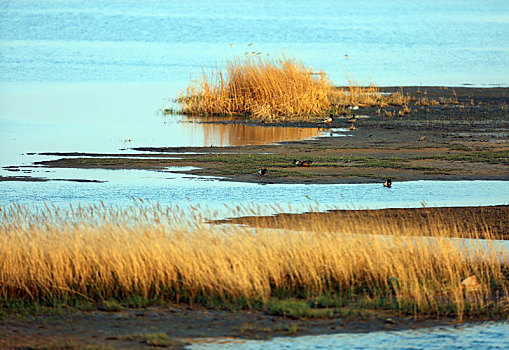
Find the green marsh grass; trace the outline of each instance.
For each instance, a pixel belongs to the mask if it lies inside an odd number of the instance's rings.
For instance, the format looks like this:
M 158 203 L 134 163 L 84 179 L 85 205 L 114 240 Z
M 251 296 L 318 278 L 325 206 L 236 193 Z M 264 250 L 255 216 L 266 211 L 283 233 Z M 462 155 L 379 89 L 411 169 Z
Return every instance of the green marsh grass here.
M 400 225 L 395 227 L 383 218 L 366 222 L 354 217 L 333 230 L 319 220 L 311 231 L 256 229 L 233 225 L 213 225 L 205 222 L 209 212 L 200 206 L 184 210 L 175 206 L 165 206 L 138 200 L 128 207 L 107 206 L 102 204 L 62 208 L 50 205 L 34 208 L 15 204 L 0 207 L 0 302 L 4 309 L 14 302 L 45 304 L 72 303 L 82 300 L 104 305 L 106 309 L 120 310 L 125 300 L 146 300 L 194 304 L 216 307 L 232 306 L 270 310 L 284 314 L 293 309 L 299 315 L 324 307 L 324 311 L 312 311 L 318 315 L 335 313 L 327 309 L 353 305 L 368 309 L 389 309 L 407 314 L 435 316 L 446 315 L 461 317 L 468 316 L 506 317 L 508 312 L 508 268 L 503 259 L 505 252 L 496 249 L 498 237 L 482 231 L 482 236 L 490 238 L 485 245 L 479 238 L 479 227 L 458 222 L 454 217 L 437 214 L 434 219 L 421 227 Z M 464 240 L 450 238 L 457 230 L 470 230 L 471 244 L 468 250 Z M 239 215 L 256 214 L 262 210 L 259 206 L 237 207 Z M 470 276 L 476 276 L 480 286 L 468 289 L 460 281 Z M 306 305 L 274 302 L 288 300 L 306 301 Z M 429 238 L 416 237 L 418 233 Z

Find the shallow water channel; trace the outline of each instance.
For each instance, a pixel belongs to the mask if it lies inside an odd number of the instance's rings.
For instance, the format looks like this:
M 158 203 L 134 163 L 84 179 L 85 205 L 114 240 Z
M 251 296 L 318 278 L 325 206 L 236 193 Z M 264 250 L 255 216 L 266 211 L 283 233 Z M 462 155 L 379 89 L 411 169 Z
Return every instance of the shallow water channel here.
M 506 349 L 509 343 L 509 323 L 488 323 L 466 326 L 459 326 L 437 327 L 417 330 L 389 331 L 351 334 L 345 333 L 332 335 L 314 336 L 288 337 L 275 338 L 267 341 L 253 340 L 224 339 L 216 340 L 212 339 L 206 340 L 200 340 L 187 348 L 192 350 L 207 349 L 235 349 L 248 350 L 269 349 L 273 350 L 288 349 L 302 350 L 307 349 L 437 349 Z

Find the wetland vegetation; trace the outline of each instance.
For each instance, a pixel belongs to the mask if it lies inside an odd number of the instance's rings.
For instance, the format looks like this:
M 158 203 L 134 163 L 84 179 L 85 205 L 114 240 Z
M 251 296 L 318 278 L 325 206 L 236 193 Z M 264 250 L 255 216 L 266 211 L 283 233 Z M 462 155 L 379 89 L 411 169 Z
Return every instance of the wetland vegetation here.
M 0 183 L 0 349 L 42 349 L 179 348 L 211 338 L 265 338 L 310 334 L 326 335 L 297 345 L 302 348 L 325 347 L 352 337 L 357 348 L 442 346 L 449 343 L 459 347 L 504 347 L 508 323 L 496 322 L 494 333 L 474 322 L 509 319 L 507 250 L 508 218 L 509 142 L 507 44 L 507 6 L 498 1 L 449 2 L 432 7 L 415 2 L 372 2 L 368 9 L 357 1 L 345 1 L 340 10 L 335 2 L 253 2 L 111 1 L 79 3 L 49 0 L 42 2 L 11 2 L 2 7 L 1 136 L 3 153 Z M 386 206 L 416 205 L 424 197 L 446 205 L 506 204 L 490 207 L 359 210 L 290 214 L 276 204 L 273 217 L 263 217 L 258 206 L 238 207 L 232 219 L 213 222 L 205 207 L 176 207 L 176 203 L 206 203 L 216 208 L 221 199 L 231 203 L 281 203 L 281 199 L 291 199 L 293 212 L 319 197 L 318 209 L 348 201 Z M 412 336 L 392 330 L 471 323 L 473 328 L 418 332 Z M 237 57 L 216 69 L 199 76 L 201 64 Z M 281 47 L 307 59 L 315 68 L 287 56 L 276 56 Z M 376 185 L 294 186 L 269 184 L 359 184 L 369 182 Z M 370 332 L 368 342 L 355 343 L 355 332 Z M 352 78 L 343 79 L 346 70 L 369 83 L 361 85 Z M 384 87 L 369 82 L 369 69 Z M 154 201 L 129 201 L 130 196 L 149 198 Z M 385 179 L 393 179 L 392 189 L 381 186 Z M 422 84 L 446 84 L 463 87 L 431 87 Z M 503 180 L 454 183 L 450 180 Z M 188 74 L 199 75 L 186 88 Z M 257 183 L 232 185 L 218 180 Z M 342 340 L 327 334 L 347 332 Z M 264 177 L 256 176 L 258 169 L 268 169 Z M 181 106 L 168 104 L 176 95 Z M 471 83 L 492 89 L 465 87 Z M 329 75 L 315 67 L 328 67 Z M 306 168 L 293 160 L 309 162 Z M 275 341 L 260 347 L 278 346 Z
M 52 206 L 36 209 L 16 205 L 1 207 L 0 255 L 2 259 L 0 291 L 1 304 L 4 311 L 23 306 L 43 305 L 47 306 L 95 304 L 105 310 L 118 311 L 130 306 L 139 307 L 164 302 L 202 306 L 213 308 L 262 310 L 270 314 L 297 318 L 360 315 L 366 310 L 391 310 L 395 313 L 414 316 L 436 316 L 507 318 L 508 275 L 505 249 L 496 242 L 502 236 L 489 226 L 463 222 L 459 217 L 438 211 L 423 225 L 397 225 L 385 216 L 375 214 L 368 220 L 352 217 L 331 228 L 325 220 L 310 220 L 311 228 L 304 231 L 255 229 L 204 223 L 207 212 L 200 208 L 187 212 L 175 207 L 167 207 L 138 200 L 126 208 L 98 205 L 63 208 Z M 460 233 L 472 238 L 469 243 L 449 238 Z M 474 275 L 476 284 L 465 285 L 462 281 Z M 242 208 L 243 212 L 256 212 L 256 208 Z M 430 239 L 415 239 L 416 234 Z M 382 239 L 379 234 L 392 237 Z M 481 238 L 490 240 L 485 245 Z
M 399 91 L 387 96 L 382 94 L 375 85 L 361 86 L 348 77 L 348 88 L 336 88 L 327 78 L 327 74 L 322 71 L 315 72 L 312 68 L 307 68 L 301 60 L 282 55 L 280 58 L 268 59 L 257 57 L 238 58 L 224 62 L 225 70 L 217 69 L 209 73 L 204 71 L 201 77 L 193 81 L 179 94 L 177 101 L 181 103 L 181 111 L 186 114 L 209 115 L 239 115 L 266 122 L 307 121 L 320 117 L 339 116 L 348 112 L 348 107 L 372 107 L 405 106 L 404 115 L 409 112 L 407 105 L 410 100 Z
M 360 107 L 356 110 L 346 108 L 346 114 L 333 119 L 330 126 L 323 122 L 321 117 L 305 121 L 291 120 L 272 122 L 241 118 L 237 119 L 225 118 L 222 137 L 228 137 L 228 133 L 234 132 L 226 127 L 242 125 L 247 133 L 249 127 L 254 126 L 252 140 L 260 138 L 268 141 L 263 130 L 284 129 L 289 126 L 294 129 L 321 128 L 326 136 L 304 140 L 272 144 L 219 147 L 137 147 L 128 152 L 109 154 L 77 153 L 40 153 L 63 158 L 35 163 L 37 165 L 59 168 L 140 169 L 160 170 L 170 166 L 195 168 L 182 168 L 182 172 L 197 175 L 219 176 L 229 181 L 277 183 L 348 183 L 383 182 L 387 177 L 397 181 L 420 180 L 507 180 L 509 172 L 509 120 L 507 112 L 509 97 L 508 88 L 489 88 L 406 87 L 403 92 L 411 112 L 399 117 L 400 106 L 376 107 Z M 380 96 L 391 96 L 402 90 L 397 87 L 379 88 Z M 444 104 L 425 106 L 417 105 L 422 97 L 436 101 L 445 101 Z M 309 167 L 298 167 L 293 164 L 293 159 L 314 161 Z M 259 168 L 267 168 L 267 174 L 262 179 L 255 175 Z M 377 114 L 378 109 L 391 111 L 396 114 L 390 118 L 383 112 Z M 351 124 L 355 124 L 355 130 L 347 130 Z M 206 126 L 209 121 L 196 120 Z M 459 104 L 447 103 L 454 98 Z M 355 122 L 349 121 L 356 114 Z

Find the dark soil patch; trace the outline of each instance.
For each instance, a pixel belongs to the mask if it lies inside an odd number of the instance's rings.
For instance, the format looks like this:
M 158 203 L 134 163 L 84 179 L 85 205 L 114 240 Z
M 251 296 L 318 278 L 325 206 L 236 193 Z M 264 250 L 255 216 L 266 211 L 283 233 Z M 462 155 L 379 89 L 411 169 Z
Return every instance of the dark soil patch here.
M 168 348 L 181 348 L 190 341 L 197 341 L 201 338 L 220 337 L 255 339 L 268 339 L 278 336 L 313 335 L 352 332 L 357 333 L 388 330 L 396 330 L 458 324 L 460 322 L 445 318 L 432 320 L 422 320 L 397 315 L 387 312 L 372 312 L 362 317 L 352 318 L 317 319 L 293 319 L 269 315 L 256 311 L 241 311 L 237 312 L 162 306 L 143 309 L 129 309 L 117 312 L 90 311 L 86 312 L 77 311 L 54 315 L 22 317 L 12 317 L 0 322 L 0 349 L 87 349 L 84 347 L 126 349 L 153 348 L 150 343 L 151 339 L 162 339 Z

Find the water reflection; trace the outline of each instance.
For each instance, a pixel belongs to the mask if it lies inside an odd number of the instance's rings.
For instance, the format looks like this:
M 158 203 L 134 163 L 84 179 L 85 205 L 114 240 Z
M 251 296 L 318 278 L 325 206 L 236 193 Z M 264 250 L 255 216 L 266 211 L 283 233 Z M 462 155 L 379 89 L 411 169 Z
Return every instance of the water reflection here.
M 310 139 L 321 135 L 321 129 L 317 128 L 277 127 L 270 127 L 249 125 L 237 123 L 241 119 L 220 117 L 193 117 L 183 116 L 183 132 L 189 135 L 191 139 L 202 137 L 204 145 L 225 146 L 258 145 L 272 143 Z M 231 125 L 224 122 L 233 122 Z
M 226 118 L 196 118 L 180 115 L 161 116 L 156 110 L 166 95 L 176 95 L 177 86 L 161 84 L 36 84 L 28 86 L 13 84 L 0 91 L 0 166 L 16 166 L 31 161 L 23 154 L 46 152 L 73 152 L 116 153 L 126 148 L 143 147 L 189 147 L 254 145 L 308 139 L 320 136 L 320 128 L 292 128 L 255 126 L 238 123 L 225 123 Z

